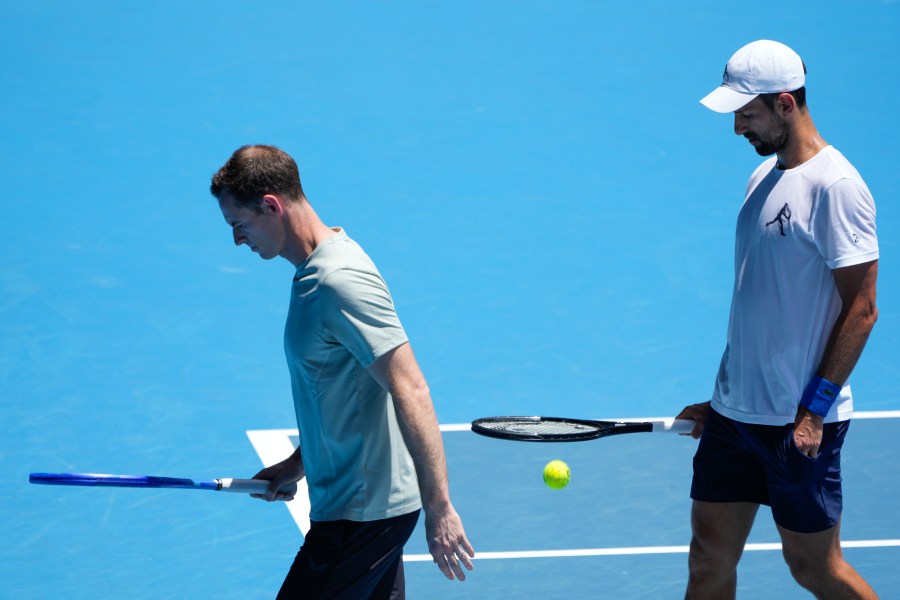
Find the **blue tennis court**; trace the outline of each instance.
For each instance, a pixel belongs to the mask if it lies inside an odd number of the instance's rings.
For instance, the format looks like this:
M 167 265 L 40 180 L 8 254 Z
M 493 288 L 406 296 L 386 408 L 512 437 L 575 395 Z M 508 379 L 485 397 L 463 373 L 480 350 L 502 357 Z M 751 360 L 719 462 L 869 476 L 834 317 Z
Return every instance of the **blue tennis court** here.
M 477 437 L 465 428 L 473 418 L 493 414 L 550 414 L 594 418 L 667 417 L 710 396 L 724 344 L 732 282 L 734 225 L 748 176 L 760 160 L 732 130 L 732 120 L 699 106 L 734 49 L 757 38 L 779 39 L 795 48 L 807 63 L 810 110 L 822 134 L 857 166 L 876 199 L 880 240 L 879 321 L 852 379 L 857 411 L 844 452 L 845 506 L 842 534 L 848 559 L 884 598 L 900 597 L 900 484 L 895 476 L 900 430 L 898 261 L 900 124 L 893 114 L 900 82 L 900 2 L 789 2 L 776 12 L 737 2 L 507 2 L 166 2 L 139 4 L 92 0 L 77 3 L 0 1 L 0 95 L 4 257 L 0 265 L 0 481 L 3 598 L 273 598 L 302 540 L 304 508 L 200 491 L 61 488 L 28 485 L 27 473 L 79 471 L 207 478 L 252 476 L 270 456 L 289 448 L 296 425 L 281 342 L 293 267 L 236 248 L 208 189 L 210 175 L 242 143 L 275 143 L 296 157 L 307 195 L 327 224 L 343 226 L 375 260 L 388 282 L 429 384 L 444 431 L 453 499 L 476 550 L 476 569 L 465 583 L 447 582 L 426 555 L 422 525 L 405 549 L 410 598 L 682 598 L 687 576 L 691 460 L 696 442 L 676 435 L 637 435 L 569 445 L 516 444 Z M 739 598 L 803 598 L 782 560 L 768 512 L 762 509 L 739 570 Z M 574 480 L 564 491 L 551 491 L 541 483 L 541 468 L 554 457 L 570 463 Z

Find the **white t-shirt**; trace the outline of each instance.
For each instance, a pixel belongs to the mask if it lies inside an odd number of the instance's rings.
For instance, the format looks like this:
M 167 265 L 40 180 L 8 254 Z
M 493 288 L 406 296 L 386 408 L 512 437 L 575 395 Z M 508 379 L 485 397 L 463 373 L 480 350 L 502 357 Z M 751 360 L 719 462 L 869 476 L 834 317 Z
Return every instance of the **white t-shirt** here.
M 422 507 L 414 465 L 398 426 L 392 398 L 366 370 L 379 357 L 408 341 L 386 285 L 369 256 L 339 228 L 336 234 L 323 241 L 306 261 L 296 268 L 284 336 L 285 350 L 291 378 L 302 456 L 307 478 L 311 506 L 310 519 L 318 521 L 349 520 L 370 521 L 403 515 Z
M 775 156 L 763 163 L 751 176 L 736 228 L 735 279 L 726 346 L 715 385 L 712 406 L 718 412 L 734 420 L 752 424 L 779 425 L 793 422 L 803 391 L 820 364 L 831 331 L 842 305 L 830 270 L 877 260 L 879 255 L 875 221 L 875 206 L 871 195 L 856 169 L 835 148 L 828 146 L 807 162 L 788 170 L 777 169 Z M 853 411 L 850 385 L 846 385 L 824 421 L 831 422 L 849 419 Z

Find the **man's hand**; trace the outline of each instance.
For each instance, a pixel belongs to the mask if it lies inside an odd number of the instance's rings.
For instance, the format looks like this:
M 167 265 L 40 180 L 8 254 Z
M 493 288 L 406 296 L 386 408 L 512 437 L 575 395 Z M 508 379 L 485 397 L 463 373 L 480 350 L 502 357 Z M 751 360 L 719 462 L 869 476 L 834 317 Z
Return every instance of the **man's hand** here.
M 463 582 L 466 577 L 462 566 L 471 571 L 474 567 L 470 558 L 474 556 L 474 549 L 467 538 L 460 518 L 451 505 L 443 511 L 433 511 L 432 515 L 426 510 L 425 528 L 429 551 L 438 567 L 447 578 L 451 580 L 455 578 Z
M 690 433 L 680 435 L 689 435 L 695 439 L 700 439 L 710 408 L 711 401 L 696 404 L 685 407 L 675 418 L 680 419 L 693 420 L 695 423 Z
M 798 409 L 795 419 L 793 436 L 796 447 L 804 454 L 813 458 L 817 457 L 823 434 L 824 422 L 823 417 L 815 414 L 801 406 Z
M 252 497 L 268 501 L 289 501 L 293 499 L 297 489 L 296 482 L 305 477 L 305 471 L 300 453 L 299 448 L 290 457 L 274 465 L 263 469 L 253 476 L 253 479 L 266 480 L 270 482 L 265 494 L 251 494 Z

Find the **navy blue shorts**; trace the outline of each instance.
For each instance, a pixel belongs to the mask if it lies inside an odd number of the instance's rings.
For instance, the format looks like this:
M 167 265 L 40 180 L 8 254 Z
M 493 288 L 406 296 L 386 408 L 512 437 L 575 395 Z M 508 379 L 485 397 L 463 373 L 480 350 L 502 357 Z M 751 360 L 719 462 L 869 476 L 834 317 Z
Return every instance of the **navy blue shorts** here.
M 748 502 L 770 506 L 776 523 L 785 529 L 801 533 L 814 533 L 826 530 L 838 524 L 842 509 L 840 453 L 850 421 L 829 423 L 824 426 L 822 443 L 817 458 L 811 458 L 797 449 L 793 437 L 793 424 L 774 426 L 745 424 L 725 417 L 710 409 L 694 460 L 694 474 L 691 492 L 691 499 L 706 502 Z
M 360 599 L 383 600 L 401 600 L 406 597 L 402 557 L 403 547 L 416 526 L 420 511 L 417 510 L 407 515 L 369 522 L 340 521 L 312 522 L 303 544 L 277 596 L 278 600 L 356 600 Z

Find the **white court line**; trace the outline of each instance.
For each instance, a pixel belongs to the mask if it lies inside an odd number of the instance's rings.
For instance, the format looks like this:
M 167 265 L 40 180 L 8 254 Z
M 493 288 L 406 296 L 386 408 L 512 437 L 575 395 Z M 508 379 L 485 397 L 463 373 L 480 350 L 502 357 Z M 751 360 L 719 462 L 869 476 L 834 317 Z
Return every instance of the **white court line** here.
M 477 560 L 528 558 L 574 557 L 581 556 L 613 556 L 622 555 L 688 553 L 688 546 L 650 546 L 645 547 L 506 552 L 477 552 Z M 286 459 L 295 449 L 293 441 L 299 435 L 296 429 L 248 430 L 246 434 L 265 467 Z M 305 536 L 309 528 L 309 515 L 310 507 L 305 479 L 298 482 L 298 491 L 293 501 L 286 503 L 287 508 L 301 533 Z M 893 547 L 900 546 L 900 540 L 887 540 L 843 541 L 842 548 L 877 547 Z M 853 419 L 900 418 L 900 411 L 860 411 L 854 413 Z M 453 432 L 470 431 L 470 423 L 440 425 L 441 432 Z M 781 544 L 749 544 L 744 548 L 748 551 L 781 550 Z M 404 555 L 404 561 L 432 561 L 432 556 L 426 555 Z M 647 421 L 671 419 L 671 417 L 612 419 L 624 421 Z
M 507 552 L 476 552 L 475 560 L 542 558 L 639 555 L 688 553 L 690 546 L 660 546 L 656 547 L 629 547 L 559 550 Z M 900 539 L 880 540 L 841 541 L 842 548 L 867 548 L 900 547 Z M 781 543 L 752 543 L 745 545 L 745 551 L 770 551 L 781 550 Z M 419 554 L 417 555 L 404 555 L 404 562 L 433 561 L 431 554 Z
M 856 411 L 852 414 L 854 419 L 865 419 L 888 418 L 900 418 L 900 411 Z

